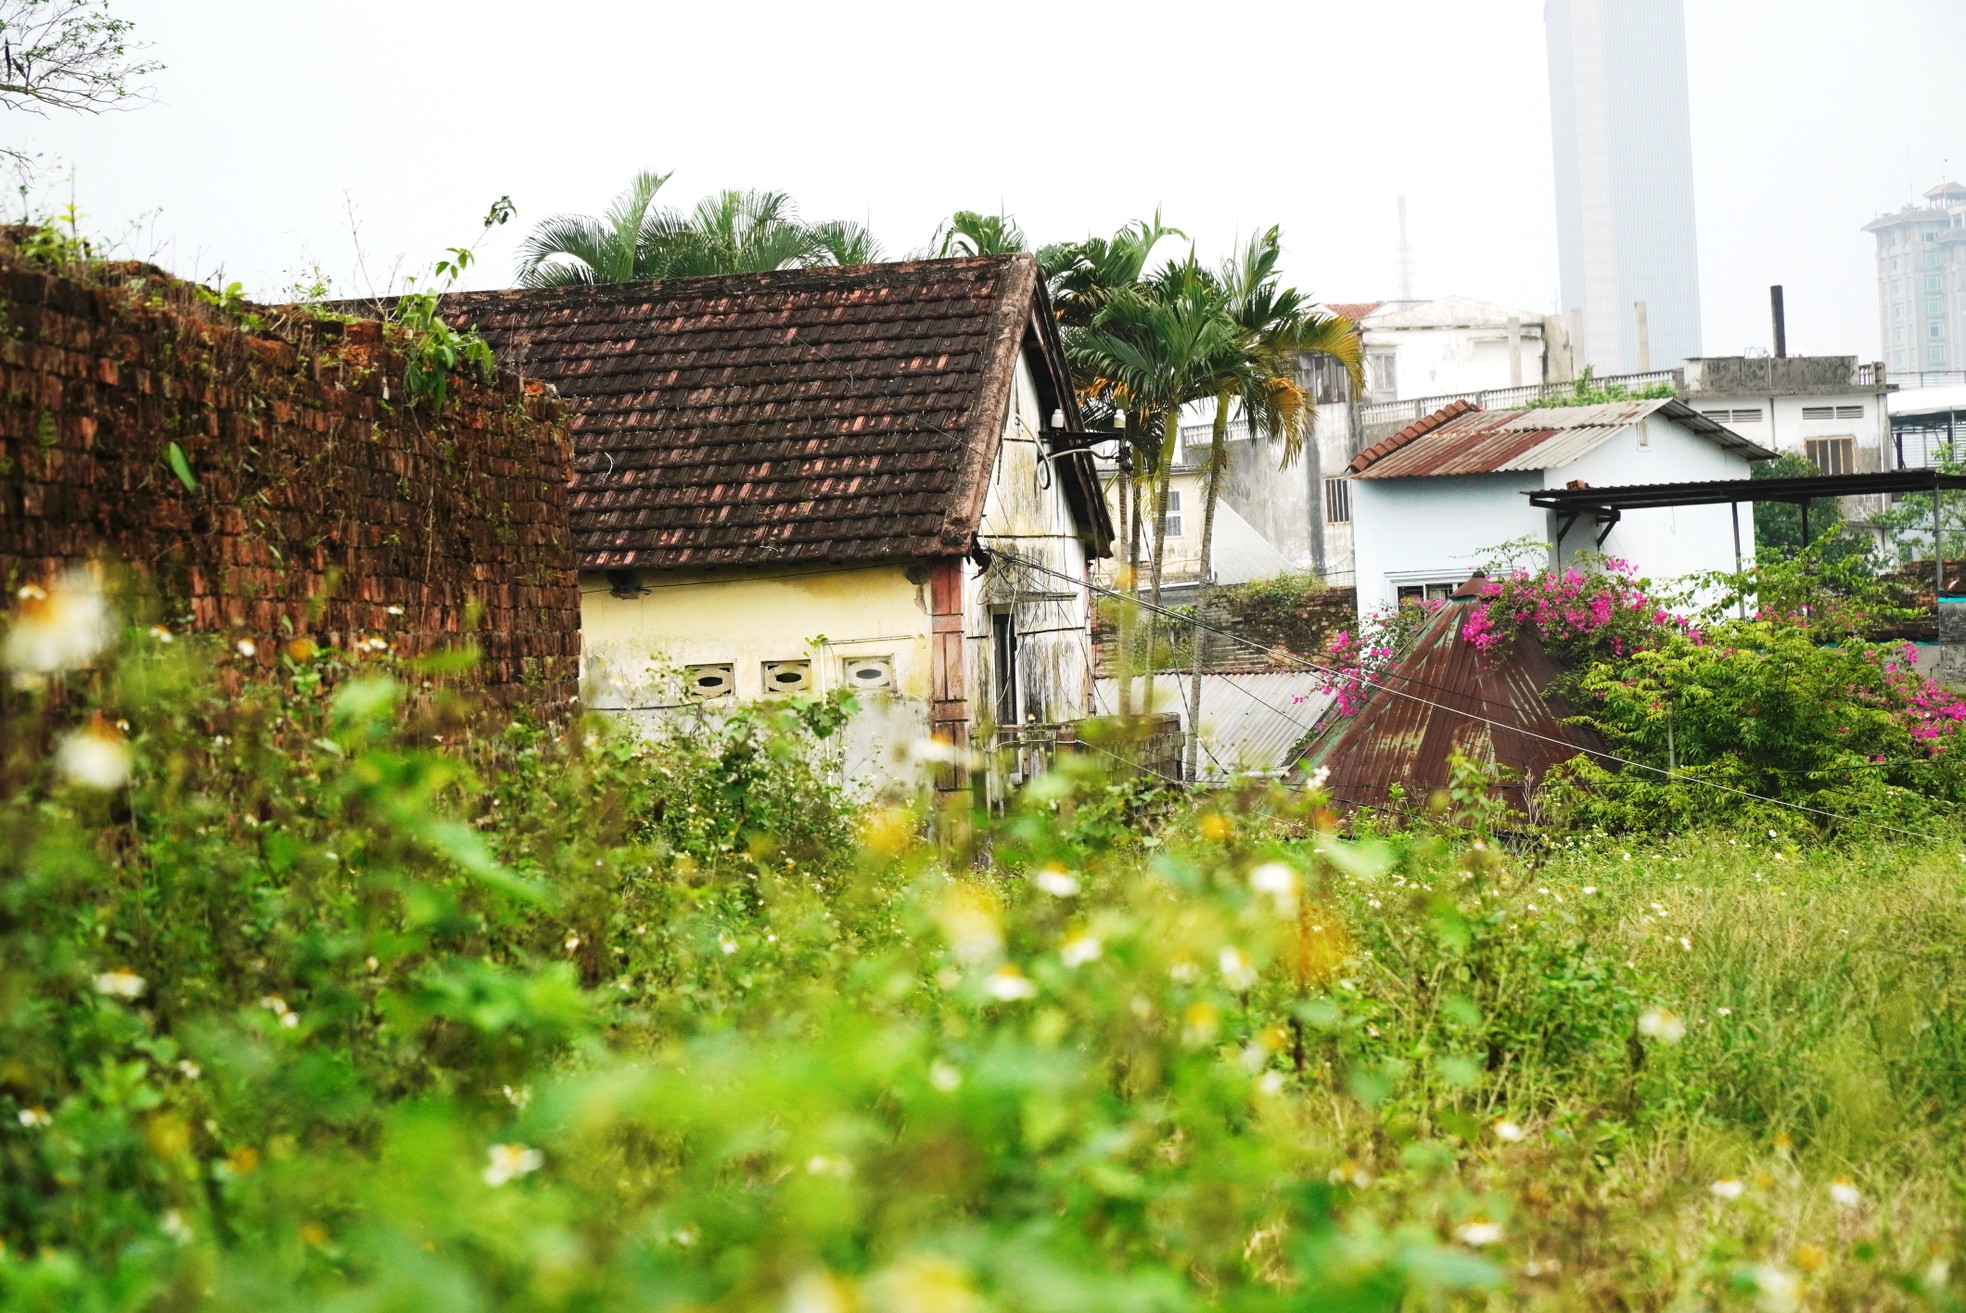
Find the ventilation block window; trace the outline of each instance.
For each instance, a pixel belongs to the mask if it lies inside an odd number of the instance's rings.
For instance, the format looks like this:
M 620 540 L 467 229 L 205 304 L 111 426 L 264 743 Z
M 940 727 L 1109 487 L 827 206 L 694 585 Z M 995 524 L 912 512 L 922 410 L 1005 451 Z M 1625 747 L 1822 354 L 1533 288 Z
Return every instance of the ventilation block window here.
M 842 669 L 844 683 L 849 688 L 858 691 L 873 691 L 890 690 L 895 687 L 893 656 L 884 655 L 844 658 Z
M 1349 523 L 1352 518 L 1349 479 L 1342 477 L 1328 477 L 1324 480 L 1326 515 L 1327 523 Z
M 779 660 L 762 662 L 762 683 L 766 694 L 789 694 L 808 692 L 812 687 L 812 674 L 811 661 L 806 659 Z
M 1859 403 L 1858 405 L 1837 405 L 1835 409 L 1835 419 L 1860 419 L 1864 417 L 1864 407 Z
M 731 698 L 735 696 L 734 668 L 731 663 L 694 664 L 685 668 L 685 694 L 689 699 L 705 701 Z
M 1854 472 L 1854 439 L 1849 436 L 1805 440 L 1805 454 L 1823 475 L 1842 475 Z

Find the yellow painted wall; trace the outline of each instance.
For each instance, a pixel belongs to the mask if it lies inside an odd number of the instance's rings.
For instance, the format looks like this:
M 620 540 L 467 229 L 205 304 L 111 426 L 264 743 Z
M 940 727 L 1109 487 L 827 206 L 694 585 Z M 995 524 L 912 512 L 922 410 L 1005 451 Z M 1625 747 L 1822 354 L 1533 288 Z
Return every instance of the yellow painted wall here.
M 664 706 L 682 702 L 680 685 L 669 675 L 678 667 L 698 663 L 733 663 L 738 701 L 763 696 L 763 662 L 811 657 L 819 692 L 839 688 L 844 657 L 889 654 L 894 660 L 899 695 L 926 701 L 929 694 L 929 628 L 926 587 L 908 582 L 901 563 L 772 575 L 751 571 L 643 574 L 647 595 L 626 599 L 611 596 L 603 575 L 582 578 L 583 697 L 591 707 Z M 815 650 L 808 643 L 823 635 L 827 644 Z

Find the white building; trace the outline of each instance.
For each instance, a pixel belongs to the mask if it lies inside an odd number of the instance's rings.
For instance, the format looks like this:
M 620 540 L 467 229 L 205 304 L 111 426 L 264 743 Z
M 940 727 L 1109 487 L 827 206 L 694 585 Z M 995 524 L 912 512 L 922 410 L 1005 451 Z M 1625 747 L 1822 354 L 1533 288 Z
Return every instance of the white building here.
M 1889 366 L 1899 374 L 1966 370 L 1966 186 L 1946 182 L 1925 192 L 1925 206 L 1910 206 L 1875 219 L 1863 229 L 1875 235 L 1881 339 Z
M 1892 451 L 1885 368 L 1879 363 L 1860 364 L 1854 356 L 1702 357 L 1685 362 L 1683 400 L 1703 415 L 1774 451 L 1805 456 L 1825 475 L 1887 471 L 1898 466 Z
M 1560 318 L 1456 295 L 1425 301 L 1378 303 L 1354 318 L 1361 325 L 1366 364 L 1368 403 L 1379 403 L 1568 380 L 1571 376 L 1568 337 Z
M 1360 453 L 1350 464 L 1360 618 L 1394 607 L 1401 597 L 1445 597 L 1502 545 L 1530 538 L 1550 568 L 1557 569 L 1595 551 L 1629 560 L 1640 574 L 1659 581 L 1707 570 L 1730 570 L 1753 557 L 1752 506 L 1738 513 L 1739 557 L 1734 512 L 1727 505 L 1632 511 L 1603 532 L 1587 520 L 1571 521 L 1532 506 L 1525 493 L 1583 482 L 1591 487 L 1748 478 L 1750 462 L 1775 455 L 1673 398 L 1570 408 L 1488 411 L 1458 401 Z
M 1578 366 L 1591 365 L 1599 375 L 1639 372 L 1702 354 L 1685 27 L 1682 0 L 1547 0 L 1545 8 L 1562 305 L 1581 327 L 1575 332 Z M 1638 302 L 1646 306 L 1646 330 L 1640 333 Z

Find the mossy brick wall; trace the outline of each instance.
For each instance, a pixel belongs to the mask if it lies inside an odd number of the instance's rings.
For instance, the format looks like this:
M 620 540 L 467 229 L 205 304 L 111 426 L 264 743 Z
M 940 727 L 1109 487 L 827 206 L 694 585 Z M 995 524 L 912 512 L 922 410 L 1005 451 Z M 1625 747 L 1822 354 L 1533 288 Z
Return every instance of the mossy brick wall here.
M 151 266 L 107 265 L 55 273 L 0 250 L 0 579 L 10 588 L 98 555 L 118 558 L 151 577 L 173 619 L 258 642 L 260 661 L 272 663 L 286 640 L 300 635 L 343 650 L 379 637 L 407 655 L 477 644 L 483 659 L 463 677 L 492 706 L 559 718 L 577 695 L 580 608 L 566 505 L 570 454 L 560 402 L 505 375 L 489 385 L 460 377 L 441 415 L 404 397 L 396 328 L 255 307 L 224 308 Z M 188 491 L 166 462 L 170 442 L 184 451 L 197 485 Z

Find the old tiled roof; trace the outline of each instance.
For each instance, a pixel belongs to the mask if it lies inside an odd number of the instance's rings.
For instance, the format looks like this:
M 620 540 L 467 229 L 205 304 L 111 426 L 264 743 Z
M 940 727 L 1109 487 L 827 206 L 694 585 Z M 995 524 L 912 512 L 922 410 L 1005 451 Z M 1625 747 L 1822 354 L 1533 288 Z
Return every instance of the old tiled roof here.
M 1671 398 L 1624 401 L 1585 406 L 1487 411 L 1466 400 L 1457 400 L 1356 455 L 1347 469 L 1355 478 L 1382 479 L 1558 469 L 1576 461 L 1616 435 L 1658 413 L 1711 442 L 1752 461 L 1772 458 L 1774 454 Z
M 960 554 L 971 548 L 1001 437 L 1019 350 L 1030 350 L 1064 370 L 1033 259 L 1014 256 L 789 271 L 639 283 L 457 294 L 444 298 L 446 319 L 475 324 L 508 367 L 549 382 L 581 403 L 572 427 L 576 461 L 571 506 L 575 545 L 584 569 L 738 567 L 785 563 L 835 563 Z M 1043 404 L 1065 410 L 1069 429 L 1080 427 L 1067 378 Z

